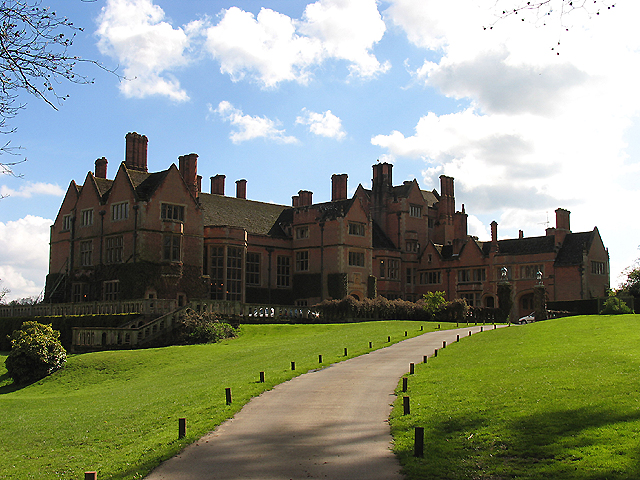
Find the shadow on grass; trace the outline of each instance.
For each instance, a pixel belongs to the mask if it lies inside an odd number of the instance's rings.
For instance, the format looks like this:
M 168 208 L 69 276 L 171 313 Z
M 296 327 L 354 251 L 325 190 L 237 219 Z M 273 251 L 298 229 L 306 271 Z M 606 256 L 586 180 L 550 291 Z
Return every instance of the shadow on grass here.
M 623 424 L 640 420 L 640 412 L 623 412 L 595 407 L 583 407 L 574 409 L 535 413 L 500 424 L 492 422 L 491 413 L 463 418 L 453 417 L 436 423 L 425 430 L 425 458 L 417 459 L 413 457 L 413 451 L 398 451 L 407 479 L 449 479 L 454 480 L 472 478 L 480 480 L 522 479 L 533 480 L 565 479 L 576 480 L 620 480 L 640 477 L 640 451 L 637 446 L 635 431 Z M 619 424 L 621 435 L 610 432 L 598 431 Z
M 22 388 L 27 385 L 17 385 L 13 382 L 11 377 L 6 373 L 0 376 L 0 391 L 0 395 L 10 393 L 18 390 Z

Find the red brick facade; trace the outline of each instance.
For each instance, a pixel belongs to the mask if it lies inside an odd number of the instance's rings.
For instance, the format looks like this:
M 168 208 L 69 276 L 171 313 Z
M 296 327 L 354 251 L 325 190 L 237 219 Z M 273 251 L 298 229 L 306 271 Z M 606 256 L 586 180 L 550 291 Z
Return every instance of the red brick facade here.
M 603 296 L 609 285 L 609 257 L 596 227 L 591 232 L 571 233 L 568 210 L 556 210 L 556 227 L 547 229 L 546 236 L 498 240 L 498 223 L 492 222 L 492 240 L 484 243 L 468 235 L 465 208 L 455 211 L 454 178 L 442 175 L 440 192 L 421 190 L 415 179 L 394 187 L 391 163 L 374 164 L 371 190 L 359 185 L 352 198 L 347 198 L 347 174 L 336 174 L 331 177 L 332 201 L 314 204 L 312 192 L 300 190 L 292 199 L 292 207 L 247 200 L 247 183 L 244 179 L 236 181 L 236 197 L 225 196 L 225 175 L 211 176 L 211 193 L 203 193 L 195 153 L 179 157 L 179 165 L 160 172 L 147 173 L 147 138 L 132 132 L 126 136 L 126 155 L 113 180 L 107 180 L 107 160 L 96 159 L 95 174 L 90 171 L 81 187 L 72 181 L 51 231 L 51 253 L 46 295 L 52 301 L 87 301 L 138 298 L 210 298 L 251 303 L 310 304 L 347 294 L 360 299 L 374 294 L 417 301 L 426 291 L 445 291 L 448 299 L 465 298 L 470 305 L 497 306 L 497 286 L 503 267 L 514 288 L 517 314 L 531 313 L 537 271 L 541 272 L 550 300 L 576 300 Z

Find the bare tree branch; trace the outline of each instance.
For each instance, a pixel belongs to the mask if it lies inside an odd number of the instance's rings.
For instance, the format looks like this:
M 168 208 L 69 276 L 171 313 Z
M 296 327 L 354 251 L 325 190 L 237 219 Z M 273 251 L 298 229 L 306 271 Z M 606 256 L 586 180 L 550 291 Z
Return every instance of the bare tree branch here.
M 47 7 L 43 7 L 41 0 L 2 0 L 0 7 L 0 133 L 9 134 L 15 130 L 7 124 L 26 104 L 18 102 L 18 96 L 21 91 L 25 91 L 43 101 L 56 110 L 70 96 L 59 93 L 57 89 L 64 81 L 79 84 L 91 84 L 94 80 L 82 74 L 78 74 L 75 69 L 80 64 L 90 64 L 104 70 L 115 74 L 115 70 L 110 70 L 97 61 L 79 57 L 69 53 L 78 32 L 84 30 L 74 25 L 69 19 L 60 16 Z M 13 174 L 12 167 L 21 162 L 0 163 L 0 173 L 5 174 Z M 8 143 L 0 149 L 0 153 L 9 153 L 11 149 Z

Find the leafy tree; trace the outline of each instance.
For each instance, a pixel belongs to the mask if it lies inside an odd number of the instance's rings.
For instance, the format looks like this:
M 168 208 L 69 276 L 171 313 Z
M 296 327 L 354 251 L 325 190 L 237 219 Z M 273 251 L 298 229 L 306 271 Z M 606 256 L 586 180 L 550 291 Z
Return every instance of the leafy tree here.
M 66 360 L 66 352 L 59 340 L 60 332 L 52 329 L 51 325 L 44 325 L 32 320 L 23 323 L 19 330 L 15 330 L 9 338 L 11 343 L 11 350 L 5 362 L 8 374 L 16 384 L 27 384 L 38 380 L 62 368 Z
M 19 92 L 26 92 L 45 102 L 56 110 L 68 96 L 58 92 L 57 86 L 65 81 L 78 84 L 94 83 L 92 79 L 77 73 L 76 66 L 80 63 L 89 63 L 106 70 L 101 64 L 93 60 L 84 59 L 70 53 L 76 34 L 83 29 L 75 26 L 70 20 L 43 6 L 41 0 L 3 0 L 0 4 L 0 79 L 2 83 L 0 90 L 0 133 L 8 134 L 15 130 L 6 123 L 17 114 L 26 105 L 18 100 Z M 0 174 L 14 175 L 13 167 L 24 160 L 12 162 L 0 162 Z M 16 153 L 7 141 L 0 149 L 0 153 Z
M 634 262 L 634 264 L 626 269 L 625 268 L 626 281 L 620 286 L 620 291 L 634 296 L 636 297 L 640 296 L 640 258 Z
M 10 294 L 10 290 L 8 288 L 4 287 L 0 287 L 0 304 L 3 304 L 4 299 L 9 292 Z M 1 284 L 1 279 L 0 282 Z
M 437 291 L 435 292 L 428 292 L 423 295 L 424 307 L 428 314 L 432 316 L 443 305 L 447 303 L 445 297 L 445 291 Z
M 601 315 L 624 314 L 630 314 L 634 312 L 627 306 L 625 302 L 614 296 L 610 295 L 607 300 L 606 300 L 600 313 Z

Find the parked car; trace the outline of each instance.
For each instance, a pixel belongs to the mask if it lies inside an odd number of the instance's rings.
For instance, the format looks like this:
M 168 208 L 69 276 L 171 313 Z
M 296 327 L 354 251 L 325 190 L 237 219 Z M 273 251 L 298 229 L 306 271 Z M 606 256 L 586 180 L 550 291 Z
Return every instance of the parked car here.
M 535 321 L 535 319 L 534 312 L 520 318 L 518 321 L 519 324 L 525 324 L 530 323 Z

